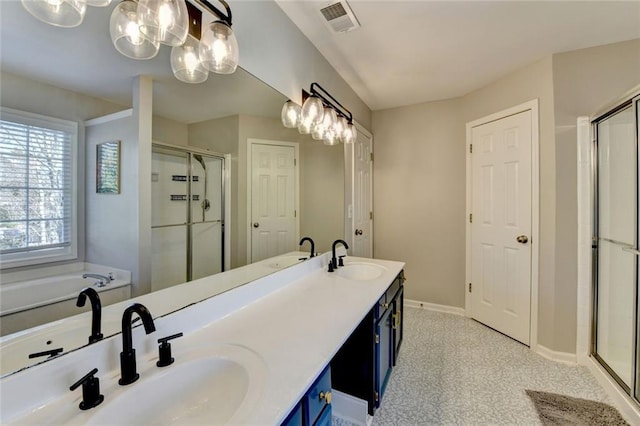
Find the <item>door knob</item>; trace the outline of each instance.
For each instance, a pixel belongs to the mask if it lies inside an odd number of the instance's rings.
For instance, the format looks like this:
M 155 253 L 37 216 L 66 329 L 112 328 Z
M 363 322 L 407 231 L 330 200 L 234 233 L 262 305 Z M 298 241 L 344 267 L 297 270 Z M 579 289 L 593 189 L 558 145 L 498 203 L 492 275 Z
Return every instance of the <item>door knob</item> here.
M 363 233 L 363 231 L 358 229 L 357 230 L 356 228 L 355 233 L 356 236 L 364 234 Z
M 258 222 L 254 222 L 253 225 L 254 228 L 258 228 L 259 227 L 259 223 Z
M 525 244 L 528 242 L 528 237 L 525 235 L 521 235 L 517 237 L 516 240 L 518 243 Z

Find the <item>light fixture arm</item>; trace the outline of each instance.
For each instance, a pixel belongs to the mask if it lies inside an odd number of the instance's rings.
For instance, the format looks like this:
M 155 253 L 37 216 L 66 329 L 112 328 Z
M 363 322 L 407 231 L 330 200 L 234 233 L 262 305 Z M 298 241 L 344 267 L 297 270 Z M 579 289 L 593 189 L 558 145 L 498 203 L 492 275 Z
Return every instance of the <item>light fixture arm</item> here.
M 211 13 L 217 16 L 220 20 L 224 22 L 230 27 L 232 26 L 232 15 L 231 10 L 228 4 L 225 0 L 218 0 L 224 7 L 226 11 L 226 14 L 214 6 L 207 0 L 194 0 L 199 4 L 206 9 Z
M 317 83 L 313 82 L 310 87 L 310 93 L 317 96 L 322 99 L 324 103 L 331 106 L 338 114 L 343 116 L 347 119 L 349 123 L 353 123 L 353 117 L 351 112 L 346 108 L 329 93 L 322 87 Z

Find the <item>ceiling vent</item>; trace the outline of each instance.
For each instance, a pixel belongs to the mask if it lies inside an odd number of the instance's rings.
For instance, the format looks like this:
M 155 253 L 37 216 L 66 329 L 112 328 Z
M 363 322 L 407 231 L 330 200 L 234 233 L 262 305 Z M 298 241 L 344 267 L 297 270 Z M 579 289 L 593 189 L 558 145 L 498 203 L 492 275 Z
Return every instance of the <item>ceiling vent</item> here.
M 323 8 L 320 11 L 333 30 L 336 32 L 346 32 L 351 31 L 360 27 L 359 23 L 353 12 L 346 1 L 341 0 Z

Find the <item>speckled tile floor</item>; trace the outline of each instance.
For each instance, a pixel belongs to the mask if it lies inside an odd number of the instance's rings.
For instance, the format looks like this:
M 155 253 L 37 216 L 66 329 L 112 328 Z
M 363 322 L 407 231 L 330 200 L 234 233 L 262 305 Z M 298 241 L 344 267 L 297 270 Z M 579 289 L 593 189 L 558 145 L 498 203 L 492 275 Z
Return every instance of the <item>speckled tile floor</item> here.
M 392 373 L 381 407 L 374 416 L 373 426 L 451 425 L 534 425 L 541 424 L 532 403 L 525 393 L 525 389 L 539 390 L 610 403 L 604 391 L 585 367 L 566 365 L 548 360 L 534 353 L 527 347 L 470 319 L 454 315 L 406 307 L 404 337 L 398 363 Z

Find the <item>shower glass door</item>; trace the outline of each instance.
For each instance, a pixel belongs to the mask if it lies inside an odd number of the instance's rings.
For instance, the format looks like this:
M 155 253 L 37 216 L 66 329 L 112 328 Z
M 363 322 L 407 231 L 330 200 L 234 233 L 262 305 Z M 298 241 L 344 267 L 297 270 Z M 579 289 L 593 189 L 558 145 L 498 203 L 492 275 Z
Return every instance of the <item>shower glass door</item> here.
M 152 154 L 152 291 L 158 290 L 217 273 L 222 271 L 224 262 L 223 240 L 224 224 L 224 199 L 223 186 L 224 158 L 192 152 L 185 149 L 164 147 L 154 144 Z
M 594 303 L 595 319 L 593 355 L 629 394 L 636 388 L 637 360 L 636 356 L 638 267 L 638 177 L 637 112 L 630 101 L 593 122 L 596 139 L 596 219 L 594 223 L 594 262 L 595 298 Z

